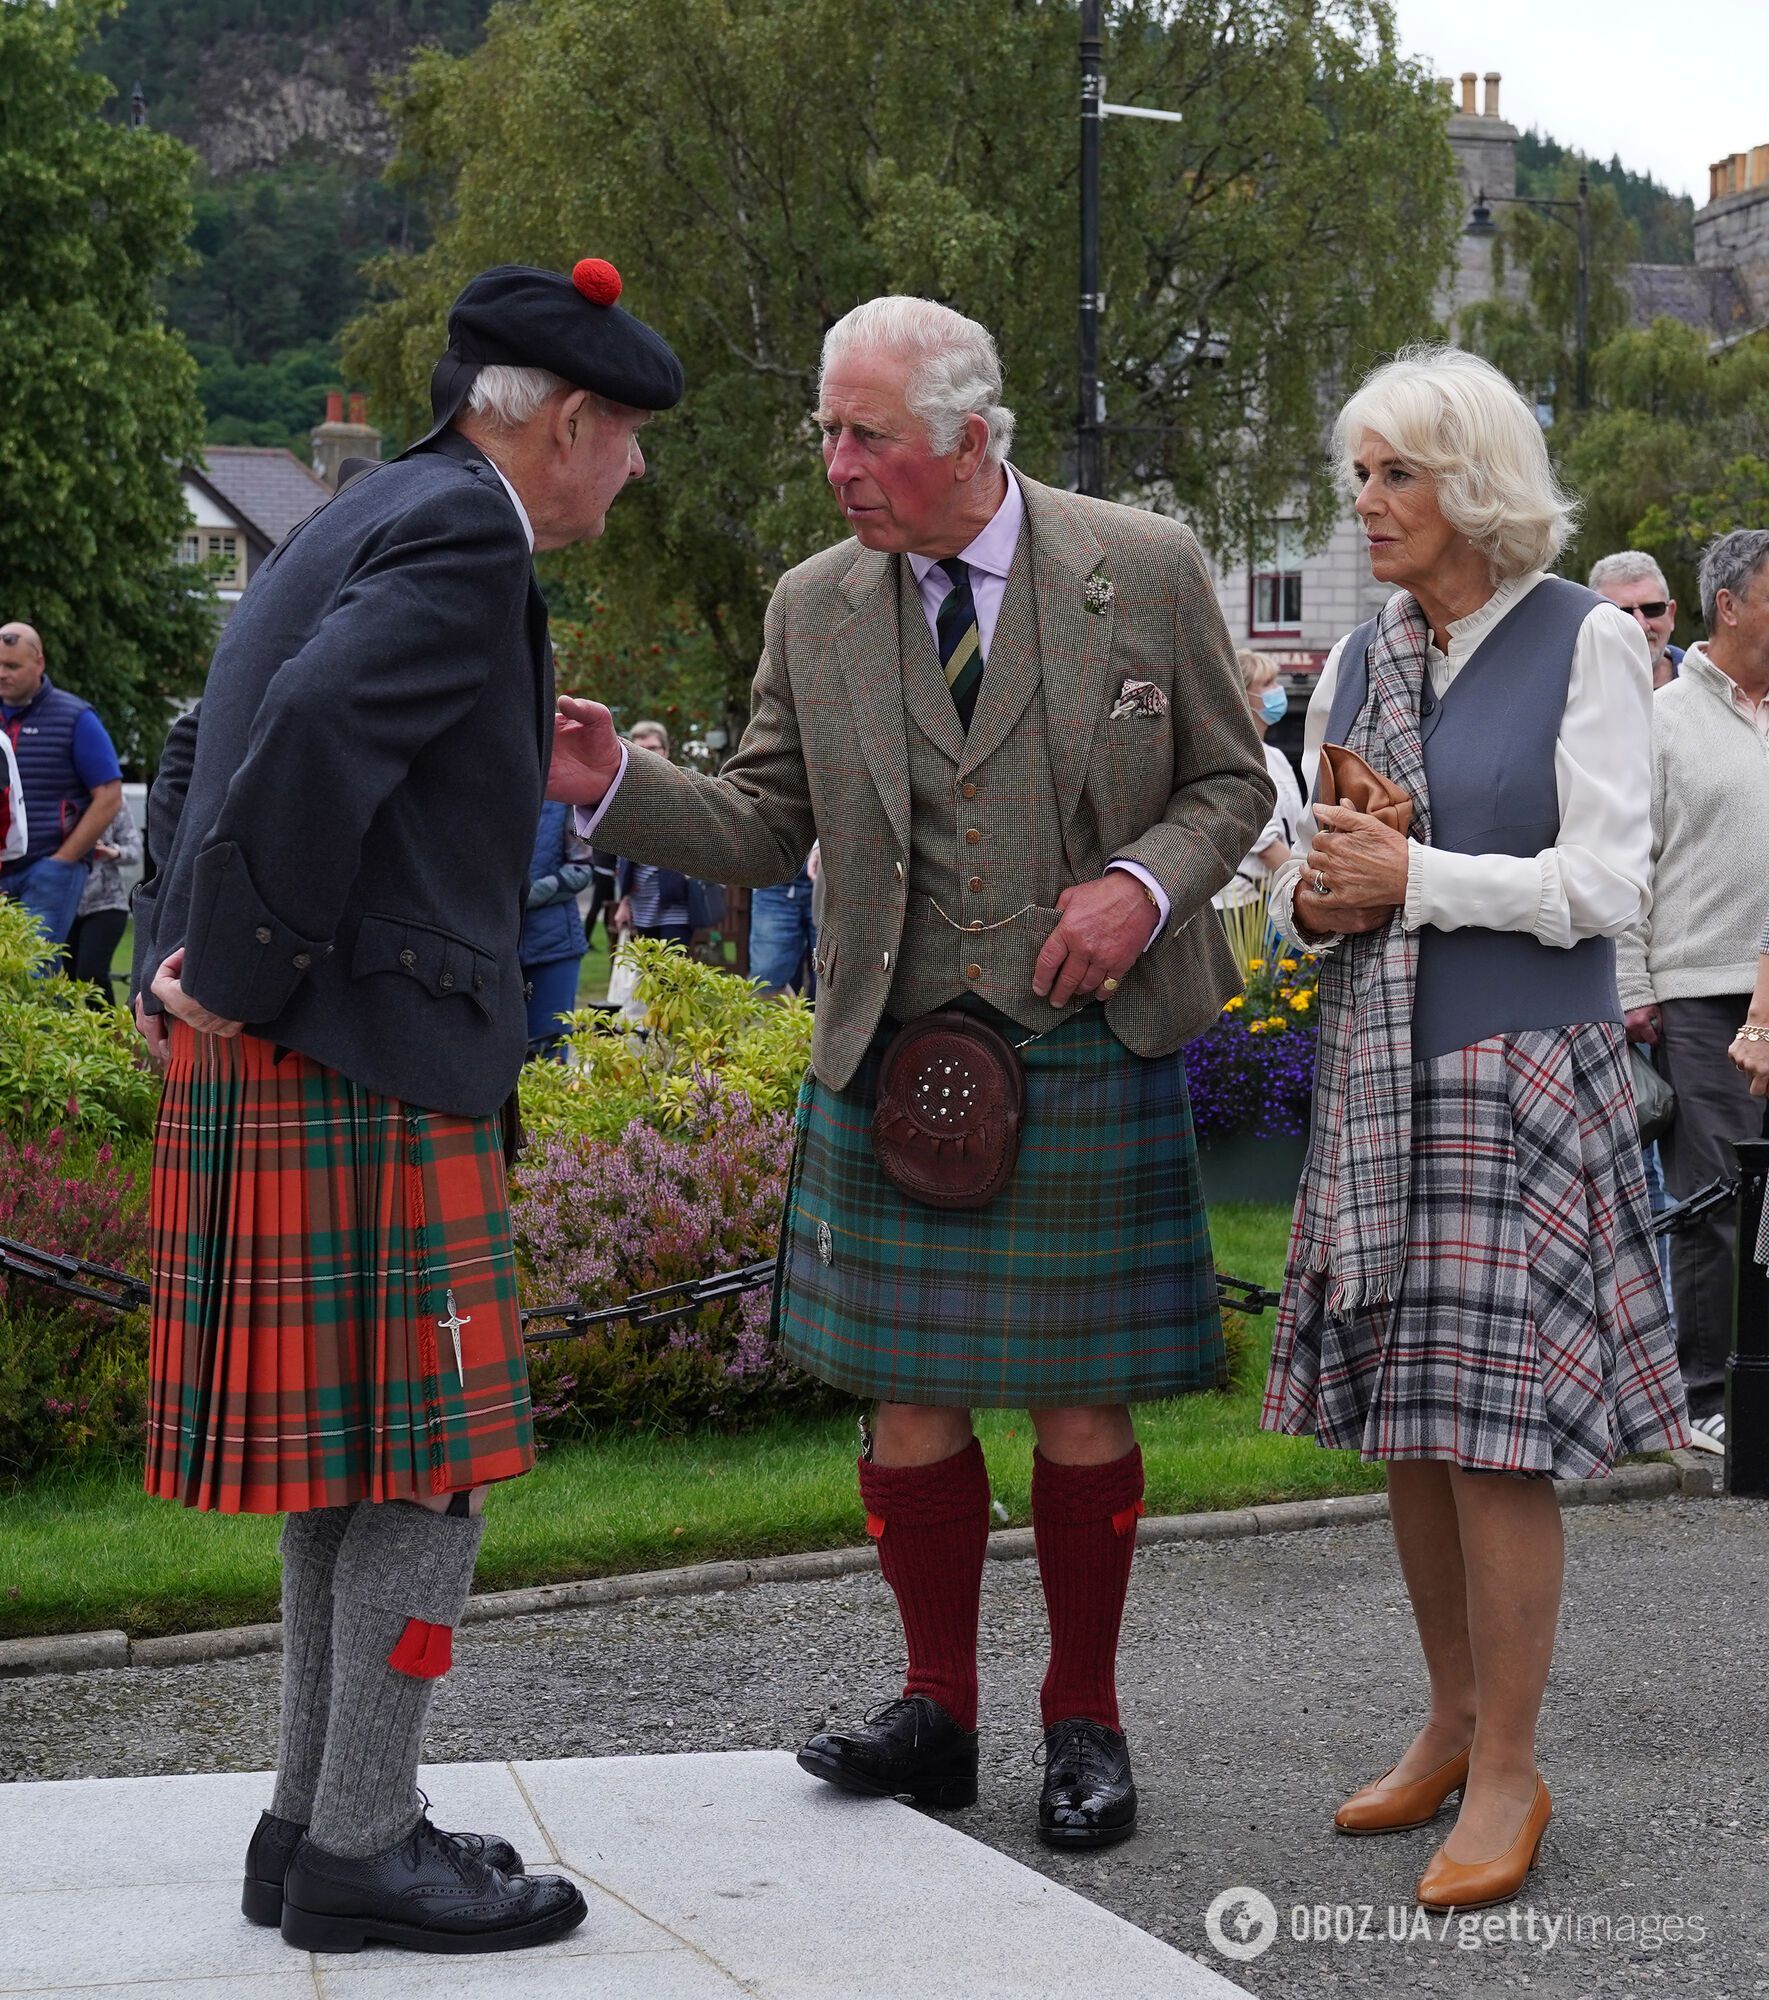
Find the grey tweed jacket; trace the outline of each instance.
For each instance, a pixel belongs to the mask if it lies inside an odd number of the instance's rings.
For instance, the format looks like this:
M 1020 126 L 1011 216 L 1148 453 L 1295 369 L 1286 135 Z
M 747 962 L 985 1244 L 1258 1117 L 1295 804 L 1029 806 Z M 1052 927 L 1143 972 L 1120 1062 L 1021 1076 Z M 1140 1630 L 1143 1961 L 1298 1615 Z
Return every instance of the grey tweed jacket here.
M 1065 887 L 1098 877 L 1114 857 L 1138 861 L 1166 890 L 1171 920 L 1106 1005 L 1105 1019 L 1121 1043 L 1142 1056 L 1167 1055 L 1212 1022 L 1239 979 L 1209 904 L 1267 819 L 1274 794 L 1215 593 L 1191 532 L 1168 517 L 1054 490 L 1017 474 L 1027 509 L 969 735 L 960 730 L 906 561 L 843 541 L 783 577 L 770 606 L 749 724 L 736 754 L 715 780 L 637 750 L 594 835 L 598 846 L 709 879 L 759 886 L 790 879 L 815 836 L 821 843 L 826 897 L 813 1059 L 818 1076 L 837 1089 L 853 1074 L 883 1017 L 908 1018 L 971 991 L 1032 1030 L 1063 1019 L 1031 992 L 1031 973 Z

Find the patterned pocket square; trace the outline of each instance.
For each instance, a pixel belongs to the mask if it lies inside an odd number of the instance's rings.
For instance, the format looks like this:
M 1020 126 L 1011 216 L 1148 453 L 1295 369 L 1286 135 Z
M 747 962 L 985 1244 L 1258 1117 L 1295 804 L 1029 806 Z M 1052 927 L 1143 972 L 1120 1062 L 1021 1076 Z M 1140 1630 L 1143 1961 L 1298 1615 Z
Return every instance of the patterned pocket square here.
M 1153 682 L 1126 677 L 1122 685 L 1117 700 L 1110 712 L 1109 720 L 1119 720 L 1134 717 L 1155 717 L 1168 713 L 1169 703 L 1166 693 Z

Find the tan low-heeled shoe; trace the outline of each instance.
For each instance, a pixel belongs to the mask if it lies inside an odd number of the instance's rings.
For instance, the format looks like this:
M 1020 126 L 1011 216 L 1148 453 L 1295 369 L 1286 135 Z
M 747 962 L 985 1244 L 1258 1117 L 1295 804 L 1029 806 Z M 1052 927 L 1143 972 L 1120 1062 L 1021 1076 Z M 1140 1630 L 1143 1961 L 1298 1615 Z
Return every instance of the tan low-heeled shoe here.
M 1383 1793 L 1378 1791 L 1395 1768 L 1349 1797 L 1336 1811 L 1333 1824 L 1338 1832 L 1359 1835 L 1399 1832 L 1426 1824 L 1439 1812 L 1449 1797 L 1466 1784 L 1470 1753 L 1466 1749 L 1421 1778 Z
M 1431 1858 L 1416 1887 L 1416 1900 L 1420 1906 L 1438 1911 L 1475 1909 L 1510 1900 L 1518 1894 L 1539 1859 L 1543 1837 L 1552 1812 L 1549 1790 L 1538 1774 L 1536 1791 L 1519 1832 L 1503 1854 L 1489 1861 L 1470 1864 L 1449 1860 L 1441 1849 Z

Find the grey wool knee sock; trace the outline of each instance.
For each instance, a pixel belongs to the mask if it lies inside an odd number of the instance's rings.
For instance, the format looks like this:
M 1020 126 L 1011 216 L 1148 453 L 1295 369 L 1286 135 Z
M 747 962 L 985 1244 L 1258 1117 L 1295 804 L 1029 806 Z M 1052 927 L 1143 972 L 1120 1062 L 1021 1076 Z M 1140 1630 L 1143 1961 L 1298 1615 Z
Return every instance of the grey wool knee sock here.
M 333 1575 L 336 1559 L 355 1507 L 351 1505 L 288 1514 L 281 1538 L 283 1631 L 280 1729 L 276 1785 L 270 1810 L 280 1818 L 304 1824 L 309 1820 L 323 1756 L 332 1679 Z
M 446 1667 L 448 1638 L 465 1605 L 483 1532 L 483 1518 L 449 1516 L 405 1501 L 359 1505 L 339 1553 L 334 1578 L 332 1690 L 322 1767 L 308 1828 L 313 1842 L 328 1853 L 357 1859 L 385 1851 L 407 1837 L 421 1811 L 414 1784 L 436 1675 Z

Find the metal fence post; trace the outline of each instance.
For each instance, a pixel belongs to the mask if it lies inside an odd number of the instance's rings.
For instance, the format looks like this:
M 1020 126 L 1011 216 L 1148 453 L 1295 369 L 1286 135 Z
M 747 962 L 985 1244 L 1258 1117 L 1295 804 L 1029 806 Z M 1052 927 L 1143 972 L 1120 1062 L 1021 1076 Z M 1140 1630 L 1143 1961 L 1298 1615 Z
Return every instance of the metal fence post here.
M 1740 1174 L 1733 1341 L 1726 1372 L 1725 1490 L 1734 1495 L 1769 1496 L 1769 1272 L 1755 1257 L 1769 1174 L 1769 1138 L 1734 1143 Z

